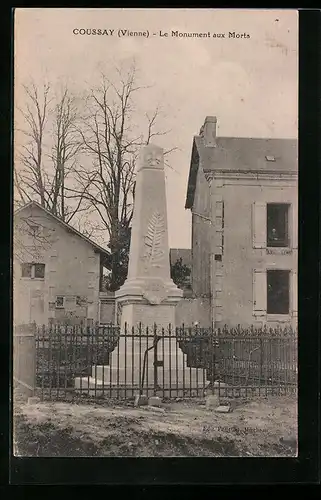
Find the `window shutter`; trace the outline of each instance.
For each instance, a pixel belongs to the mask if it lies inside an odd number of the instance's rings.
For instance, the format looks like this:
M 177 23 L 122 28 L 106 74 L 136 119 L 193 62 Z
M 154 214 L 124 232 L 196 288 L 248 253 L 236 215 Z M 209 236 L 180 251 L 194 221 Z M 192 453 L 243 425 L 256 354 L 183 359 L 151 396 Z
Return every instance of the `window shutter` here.
M 292 248 L 298 248 L 298 208 L 296 204 L 293 204 L 291 208 L 292 214 Z
M 253 314 L 256 316 L 262 316 L 266 315 L 267 305 L 267 285 L 266 270 L 259 270 L 255 269 L 253 272 Z
M 297 287 L 297 274 L 296 272 L 292 272 L 292 314 L 293 316 L 297 316 L 298 306 Z
M 258 202 L 254 202 L 252 206 L 252 228 L 253 248 L 266 248 L 267 219 L 266 216 L 266 203 Z

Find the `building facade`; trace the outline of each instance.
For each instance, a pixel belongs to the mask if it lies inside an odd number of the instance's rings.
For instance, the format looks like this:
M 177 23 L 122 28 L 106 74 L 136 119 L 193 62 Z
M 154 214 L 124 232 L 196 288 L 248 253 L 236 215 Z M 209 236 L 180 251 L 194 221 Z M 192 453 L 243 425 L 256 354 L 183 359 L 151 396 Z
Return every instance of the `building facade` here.
M 31 202 L 14 213 L 13 283 L 13 313 L 15 325 L 35 322 L 39 325 L 53 323 L 65 323 L 72 324 L 85 323 L 89 325 L 98 322 L 106 323 L 114 320 L 113 314 L 113 299 L 106 292 L 102 292 L 102 282 L 103 270 L 110 268 L 110 253 L 55 216 L 35 202 Z
M 230 138 L 216 136 L 216 117 L 207 117 L 199 135 L 194 138 L 185 208 L 192 211 L 192 288 L 195 296 L 206 298 L 210 304 L 211 320 L 216 326 L 254 325 L 259 326 L 266 325 L 275 326 L 279 324 L 295 326 L 297 321 L 297 261 L 298 241 L 297 140 L 287 139 Z

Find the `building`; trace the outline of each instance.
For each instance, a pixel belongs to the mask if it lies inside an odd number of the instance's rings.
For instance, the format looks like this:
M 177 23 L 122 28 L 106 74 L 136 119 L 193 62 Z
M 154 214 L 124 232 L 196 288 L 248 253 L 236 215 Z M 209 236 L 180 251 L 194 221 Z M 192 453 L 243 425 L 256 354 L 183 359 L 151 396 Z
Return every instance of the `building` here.
M 75 324 L 86 321 L 87 326 L 97 322 L 104 323 L 114 321 L 114 297 L 102 290 L 103 276 L 110 268 L 110 253 L 83 235 L 35 202 L 30 202 L 15 212 L 14 217 L 13 279 L 14 287 L 14 324 L 22 324 L 35 322 L 39 325 L 58 322 L 66 322 L 70 324 Z
M 292 139 L 274 139 L 223 137 L 216 137 L 216 117 L 207 117 L 199 135 L 194 137 L 192 151 L 185 208 L 192 211 L 192 287 L 194 296 L 208 301 L 211 321 L 217 326 L 228 325 L 258 325 L 296 324 L 297 306 L 298 199 L 297 190 L 298 167 L 297 141 Z

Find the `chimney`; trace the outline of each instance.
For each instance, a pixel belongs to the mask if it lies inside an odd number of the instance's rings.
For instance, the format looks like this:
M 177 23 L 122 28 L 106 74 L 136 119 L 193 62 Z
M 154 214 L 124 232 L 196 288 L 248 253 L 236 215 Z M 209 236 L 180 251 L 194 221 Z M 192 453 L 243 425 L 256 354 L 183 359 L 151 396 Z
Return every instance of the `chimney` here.
M 214 116 L 207 116 L 204 123 L 203 130 L 203 139 L 205 147 L 215 147 L 216 145 L 216 130 L 217 118 Z

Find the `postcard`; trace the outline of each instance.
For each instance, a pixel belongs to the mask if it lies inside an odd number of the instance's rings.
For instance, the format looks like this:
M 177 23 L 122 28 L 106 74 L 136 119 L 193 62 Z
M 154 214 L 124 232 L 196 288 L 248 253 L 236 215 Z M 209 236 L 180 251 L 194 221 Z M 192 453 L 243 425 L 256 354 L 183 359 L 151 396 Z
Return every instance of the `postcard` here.
M 298 167 L 298 14 L 297 10 L 16 8 L 14 15 L 14 135 L 13 344 L 14 456 L 29 457 L 297 457 L 297 353 Z

